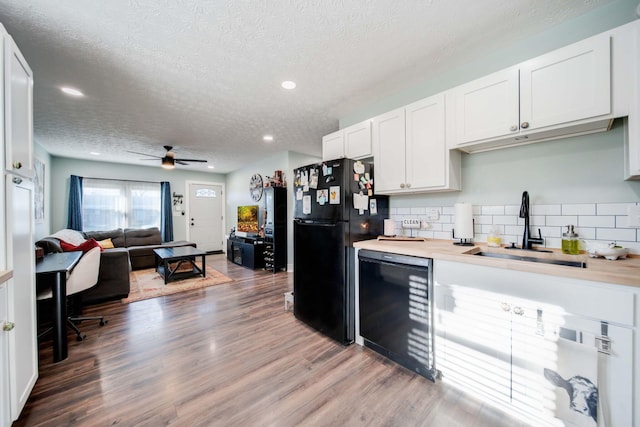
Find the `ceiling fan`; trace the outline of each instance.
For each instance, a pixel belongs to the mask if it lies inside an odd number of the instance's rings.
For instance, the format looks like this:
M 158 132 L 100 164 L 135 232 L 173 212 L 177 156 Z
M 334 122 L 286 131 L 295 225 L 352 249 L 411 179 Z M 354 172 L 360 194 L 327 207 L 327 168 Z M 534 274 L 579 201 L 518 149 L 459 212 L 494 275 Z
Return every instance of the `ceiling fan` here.
M 140 159 L 143 160 L 152 160 L 161 159 L 161 166 L 166 169 L 171 169 L 175 168 L 176 163 L 183 165 L 188 165 L 188 162 L 202 162 L 206 163 L 208 160 L 196 159 L 192 159 L 176 158 L 175 154 L 172 150 L 172 146 L 164 145 L 166 152 L 164 156 L 160 156 L 132 151 L 126 150 L 131 153 L 143 155 L 153 157 L 153 159 Z

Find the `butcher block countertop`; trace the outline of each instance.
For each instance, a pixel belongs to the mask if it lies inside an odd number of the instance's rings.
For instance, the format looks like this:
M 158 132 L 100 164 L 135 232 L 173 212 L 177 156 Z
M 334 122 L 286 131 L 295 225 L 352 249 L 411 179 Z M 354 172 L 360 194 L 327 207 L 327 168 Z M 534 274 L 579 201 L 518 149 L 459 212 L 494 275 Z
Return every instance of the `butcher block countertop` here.
M 12 278 L 13 276 L 13 270 L 0 270 L 0 284 L 5 282 Z
M 462 246 L 454 245 L 450 240 L 402 241 L 378 240 L 367 240 L 354 243 L 354 247 L 364 249 L 458 262 L 536 273 L 636 287 L 640 288 L 640 256 L 632 256 L 625 259 L 609 260 L 602 258 L 591 258 L 586 253 L 578 255 L 565 255 L 558 248 L 550 253 L 487 247 L 485 243 L 472 246 Z M 475 256 L 472 254 L 480 251 L 504 253 L 514 255 L 577 261 L 582 261 L 586 262 L 586 268 L 548 264 L 544 263 Z

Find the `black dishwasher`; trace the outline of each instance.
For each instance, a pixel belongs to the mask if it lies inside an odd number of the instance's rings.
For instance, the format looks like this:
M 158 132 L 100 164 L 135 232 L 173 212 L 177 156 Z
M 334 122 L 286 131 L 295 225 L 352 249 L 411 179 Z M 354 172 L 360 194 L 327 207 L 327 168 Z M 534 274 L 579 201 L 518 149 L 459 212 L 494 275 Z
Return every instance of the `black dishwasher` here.
M 365 346 L 433 381 L 435 377 L 433 358 L 432 305 L 432 259 L 365 250 L 359 250 L 359 314 L 360 334 L 363 338 Z

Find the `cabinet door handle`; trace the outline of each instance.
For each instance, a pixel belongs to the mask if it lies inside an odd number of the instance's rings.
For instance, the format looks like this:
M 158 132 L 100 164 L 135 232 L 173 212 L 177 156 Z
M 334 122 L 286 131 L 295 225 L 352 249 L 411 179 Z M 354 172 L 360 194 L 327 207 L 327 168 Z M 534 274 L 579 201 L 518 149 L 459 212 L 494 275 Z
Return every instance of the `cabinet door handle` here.
M 404 189 L 405 188 L 405 184 L 403 183 L 401 183 L 400 186 L 401 189 Z
M 410 188 L 411 186 L 410 182 L 409 184 L 408 182 L 406 185 L 406 188 Z
M 17 177 L 13 177 L 12 180 L 13 183 L 18 185 L 22 183 L 22 178 Z
M 510 311 L 511 307 L 509 303 L 503 302 L 502 301 L 501 306 L 502 310 L 506 312 Z
M 13 322 L 5 322 L 3 325 L 3 331 L 10 331 L 14 329 L 15 325 Z
M 521 124 L 521 128 L 526 129 L 528 128 L 530 124 L 528 122 L 524 122 Z
M 22 164 L 21 162 L 17 161 L 12 164 L 12 165 L 14 169 L 21 169 L 23 165 Z
M 509 128 L 511 129 L 509 130 L 513 132 L 518 130 L 518 126 L 517 125 L 513 125 Z
M 513 313 L 519 316 L 525 315 L 524 314 L 524 309 L 523 309 L 520 307 L 517 306 L 513 308 Z

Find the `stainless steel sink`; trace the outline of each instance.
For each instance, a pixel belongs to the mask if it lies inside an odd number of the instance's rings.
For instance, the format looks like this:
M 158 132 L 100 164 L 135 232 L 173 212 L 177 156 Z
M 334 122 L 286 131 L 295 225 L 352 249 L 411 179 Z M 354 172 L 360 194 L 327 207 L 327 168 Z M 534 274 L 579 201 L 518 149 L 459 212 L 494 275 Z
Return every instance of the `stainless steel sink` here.
M 478 256 L 483 256 L 495 258 L 499 258 L 512 260 L 532 262 L 575 267 L 582 268 L 587 268 L 586 262 L 582 261 L 577 261 L 557 259 L 543 258 L 528 256 L 513 254 L 508 254 L 492 252 L 485 252 L 481 251 L 472 254 Z

